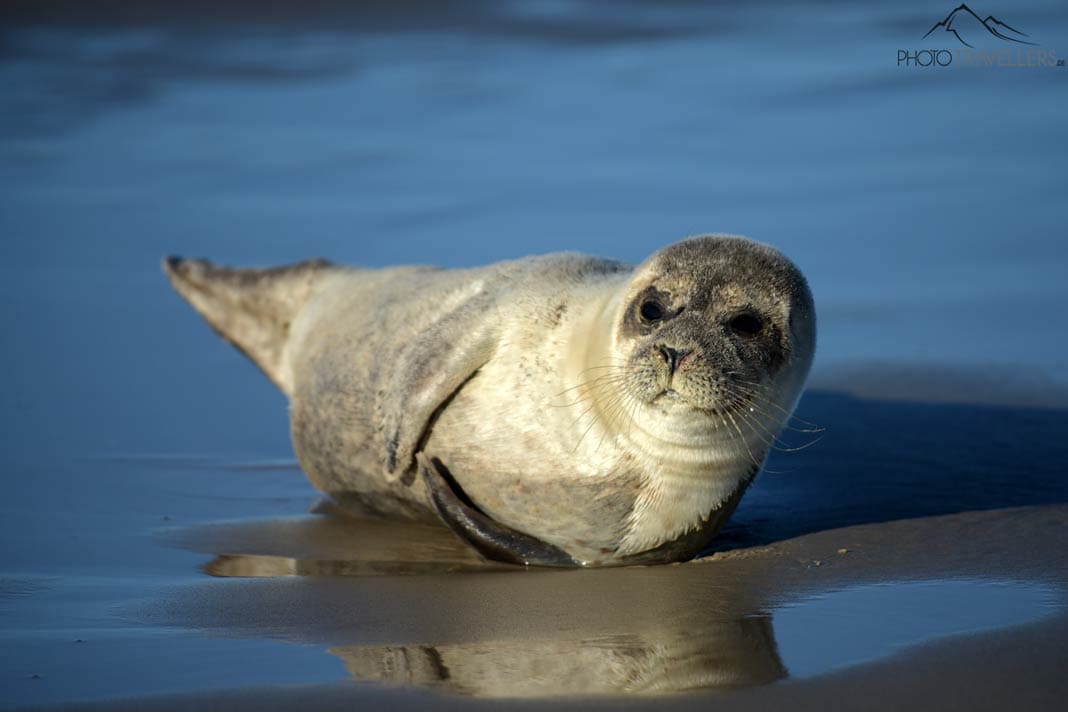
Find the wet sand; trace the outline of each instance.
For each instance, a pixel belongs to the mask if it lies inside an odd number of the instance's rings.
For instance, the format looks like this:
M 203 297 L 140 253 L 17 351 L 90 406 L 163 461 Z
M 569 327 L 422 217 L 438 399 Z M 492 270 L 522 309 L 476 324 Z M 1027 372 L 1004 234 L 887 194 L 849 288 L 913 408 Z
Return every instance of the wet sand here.
M 668 566 L 574 571 L 521 569 L 484 563 L 442 529 L 382 521 L 356 521 L 324 512 L 300 513 L 317 499 L 296 469 L 283 463 L 109 462 L 127 483 L 108 491 L 127 511 L 161 506 L 160 492 L 142 478 L 153 469 L 192 477 L 169 485 L 171 502 L 195 495 L 192 511 L 207 512 L 219 503 L 257 514 L 181 524 L 180 508 L 148 530 L 126 524 L 121 535 L 139 540 L 158 565 L 129 561 L 130 574 L 88 586 L 41 576 L 9 581 L 4 596 L 8 618 L 26 625 L 5 648 L 4 659 L 21 703 L 97 698 L 74 708 L 181 709 L 191 705 L 278 710 L 308 704 L 323 708 L 380 703 L 413 708 L 477 707 L 508 699 L 510 706 L 600 706 L 763 709 L 770 705 L 941 709 L 950 704 L 990 710 L 1016 703 L 1030 709 L 1056 709 L 1067 686 L 1061 673 L 1068 661 L 1068 503 L 1068 484 L 1062 476 L 1064 409 L 935 404 L 865 399 L 814 390 L 799 411 L 825 425 L 824 441 L 799 453 L 777 452 L 712 552 L 698 561 Z M 1006 443 L 973 432 L 991 420 L 1016 443 L 1009 460 L 995 460 Z M 30 636 L 45 649 L 30 666 L 16 641 Z M 259 502 L 234 503 L 236 491 L 261 481 Z M 929 437 L 944 444 L 938 457 L 930 457 Z
M 0 319 L 6 328 L 0 362 L 0 708 L 124 709 L 467 708 L 524 707 L 1062 709 L 1068 668 L 1068 352 L 1064 175 L 1063 80 L 1067 69 L 916 70 L 895 65 L 898 49 L 920 47 L 923 34 L 950 9 L 919 1 L 868 7 L 626 2 L 609 18 L 599 3 L 227 3 L 55 2 L 5 2 L 0 15 Z M 485 565 L 443 531 L 310 514 L 318 498 L 292 460 L 285 399 L 174 295 L 156 268 L 162 255 L 178 253 L 234 264 L 278 264 L 315 257 L 368 266 L 407 263 L 465 266 L 564 249 L 635 261 L 689 233 L 739 232 L 781 247 L 809 276 L 820 318 L 816 370 L 793 425 L 706 558 L 677 566 L 594 571 L 521 571 Z M 1063 3 L 1029 0 L 1005 9 L 981 6 L 1064 58 L 1068 19 Z
M 330 646 L 328 653 L 341 659 L 355 682 L 318 686 L 266 687 L 105 703 L 108 709 L 180 709 L 190 705 L 280 710 L 302 704 L 331 710 L 356 703 L 439 709 L 486 706 L 474 698 L 513 698 L 512 706 L 586 707 L 767 709 L 770 704 L 824 710 L 828 705 L 870 709 L 965 707 L 971 709 L 1057 709 L 1068 689 L 1063 673 L 1068 660 L 1068 505 L 976 512 L 837 529 L 759 547 L 739 549 L 675 566 L 575 572 L 532 572 L 270 580 L 240 579 L 233 585 L 200 584 L 163 591 L 158 599 L 123 613 L 146 624 L 199 630 L 210 635 L 282 639 Z M 902 649 L 886 651 L 884 638 L 894 638 L 894 629 L 943 605 L 936 582 L 997 582 L 1006 587 L 1041 584 L 1051 594 L 1032 614 L 1036 621 L 999 630 L 963 631 L 933 641 L 924 634 Z M 838 661 L 841 668 L 794 680 L 776 648 L 775 627 L 785 607 L 833 592 L 879 583 L 886 593 L 877 609 L 843 611 L 806 625 L 796 661 L 841 646 L 866 645 L 872 659 Z M 930 594 L 905 599 L 912 609 L 895 605 L 894 585 L 903 582 L 929 582 Z M 873 632 L 852 641 L 848 616 L 874 616 Z M 280 546 L 264 530 L 253 548 L 268 550 Z M 953 606 L 975 605 L 964 588 Z M 612 697 L 601 701 L 566 699 L 589 694 Z M 240 575 L 275 575 L 271 569 L 245 570 Z M 356 681 L 385 682 L 385 688 Z

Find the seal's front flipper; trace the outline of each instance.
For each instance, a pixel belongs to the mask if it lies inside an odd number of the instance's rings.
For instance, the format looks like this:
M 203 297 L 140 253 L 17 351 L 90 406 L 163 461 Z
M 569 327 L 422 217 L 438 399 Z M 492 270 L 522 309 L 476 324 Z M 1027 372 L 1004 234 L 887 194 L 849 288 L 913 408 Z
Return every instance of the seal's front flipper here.
M 448 528 L 489 560 L 524 565 L 567 567 L 575 567 L 583 565 L 561 549 L 528 535 L 519 532 L 493 520 L 480 511 L 468 500 L 439 461 L 430 459 L 422 452 L 416 456 L 419 470 L 438 513 Z
M 384 473 L 391 480 L 399 480 L 410 485 L 416 480 L 415 456 L 429 433 L 436 415 L 462 387 L 490 359 L 496 344 L 501 320 L 495 317 L 495 300 L 499 298 L 500 285 L 491 283 L 482 286 L 425 330 L 418 339 L 413 339 L 391 362 L 387 387 L 380 392 L 374 409 L 381 435 L 381 455 Z
M 337 269 L 324 260 L 314 260 L 283 267 L 264 269 L 229 269 L 216 266 L 207 261 L 168 257 L 163 262 L 163 270 L 173 286 L 205 319 L 217 333 L 251 359 L 286 394 L 290 393 L 292 384 L 285 357 L 285 349 L 291 322 L 319 288 L 327 275 Z

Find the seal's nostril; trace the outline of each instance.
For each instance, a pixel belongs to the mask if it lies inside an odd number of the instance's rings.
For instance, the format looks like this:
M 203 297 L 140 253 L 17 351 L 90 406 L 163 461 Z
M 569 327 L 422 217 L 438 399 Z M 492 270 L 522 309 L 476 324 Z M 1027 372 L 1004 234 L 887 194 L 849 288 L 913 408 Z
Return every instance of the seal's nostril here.
M 672 348 L 665 345 L 658 345 L 657 349 L 669 367 L 670 373 L 674 373 L 684 362 L 688 361 L 692 352 L 688 351 L 680 352 Z

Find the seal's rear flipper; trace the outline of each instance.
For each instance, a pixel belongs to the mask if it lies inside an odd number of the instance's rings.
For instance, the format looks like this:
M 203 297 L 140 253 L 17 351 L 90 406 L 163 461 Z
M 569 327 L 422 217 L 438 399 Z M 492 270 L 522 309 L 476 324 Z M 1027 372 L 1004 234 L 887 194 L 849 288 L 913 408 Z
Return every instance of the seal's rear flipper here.
M 580 562 L 559 548 L 526 534 L 519 532 L 491 519 L 472 505 L 463 500 L 467 498 L 459 492 L 442 464 L 419 453 L 417 457 L 418 466 L 437 512 L 449 529 L 489 560 L 524 565 L 571 567 L 583 566 Z
M 189 260 L 178 257 L 168 257 L 163 262 L 163 270 L 173 286 L 205 319 L 217 333 L 251 359 L 284 392 L 289 394 L 292 386 L 285 359 L 285 349 L 291 322 L 316 291 L 325 276 L 335 269 L 326 261 L 314 260 L 283 267 L 263 269 L 231 269 L 218 267 L 204 260 Z

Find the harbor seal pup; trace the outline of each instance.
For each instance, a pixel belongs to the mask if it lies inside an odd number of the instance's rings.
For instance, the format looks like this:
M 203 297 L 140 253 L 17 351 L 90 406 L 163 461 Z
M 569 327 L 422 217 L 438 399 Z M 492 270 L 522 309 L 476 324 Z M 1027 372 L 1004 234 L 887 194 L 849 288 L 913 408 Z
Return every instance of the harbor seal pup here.
M 744 238 L 709 234 L 681 241 L 656 252 L 636 269 L 623 263 L 569 253 L 530 257 L 468 270 L 412 266 L 371 270 L 313 261 L 275 269 L 225 269 L 202 260 L 166 259 L 163 267 L 171 282 L 221 336 L 249 356 L 290 399 L 292 439 L 300 464 L 313 484 L 348 509 L 421 518 L 436 512 L 451 529 L 490 559 L 541 565 L 611 565 L 676 561 L 697 555 L 732 512 L 799 398 L 815 348 L 815 316 L 811 294 L 802 273 L 777 250 Z

